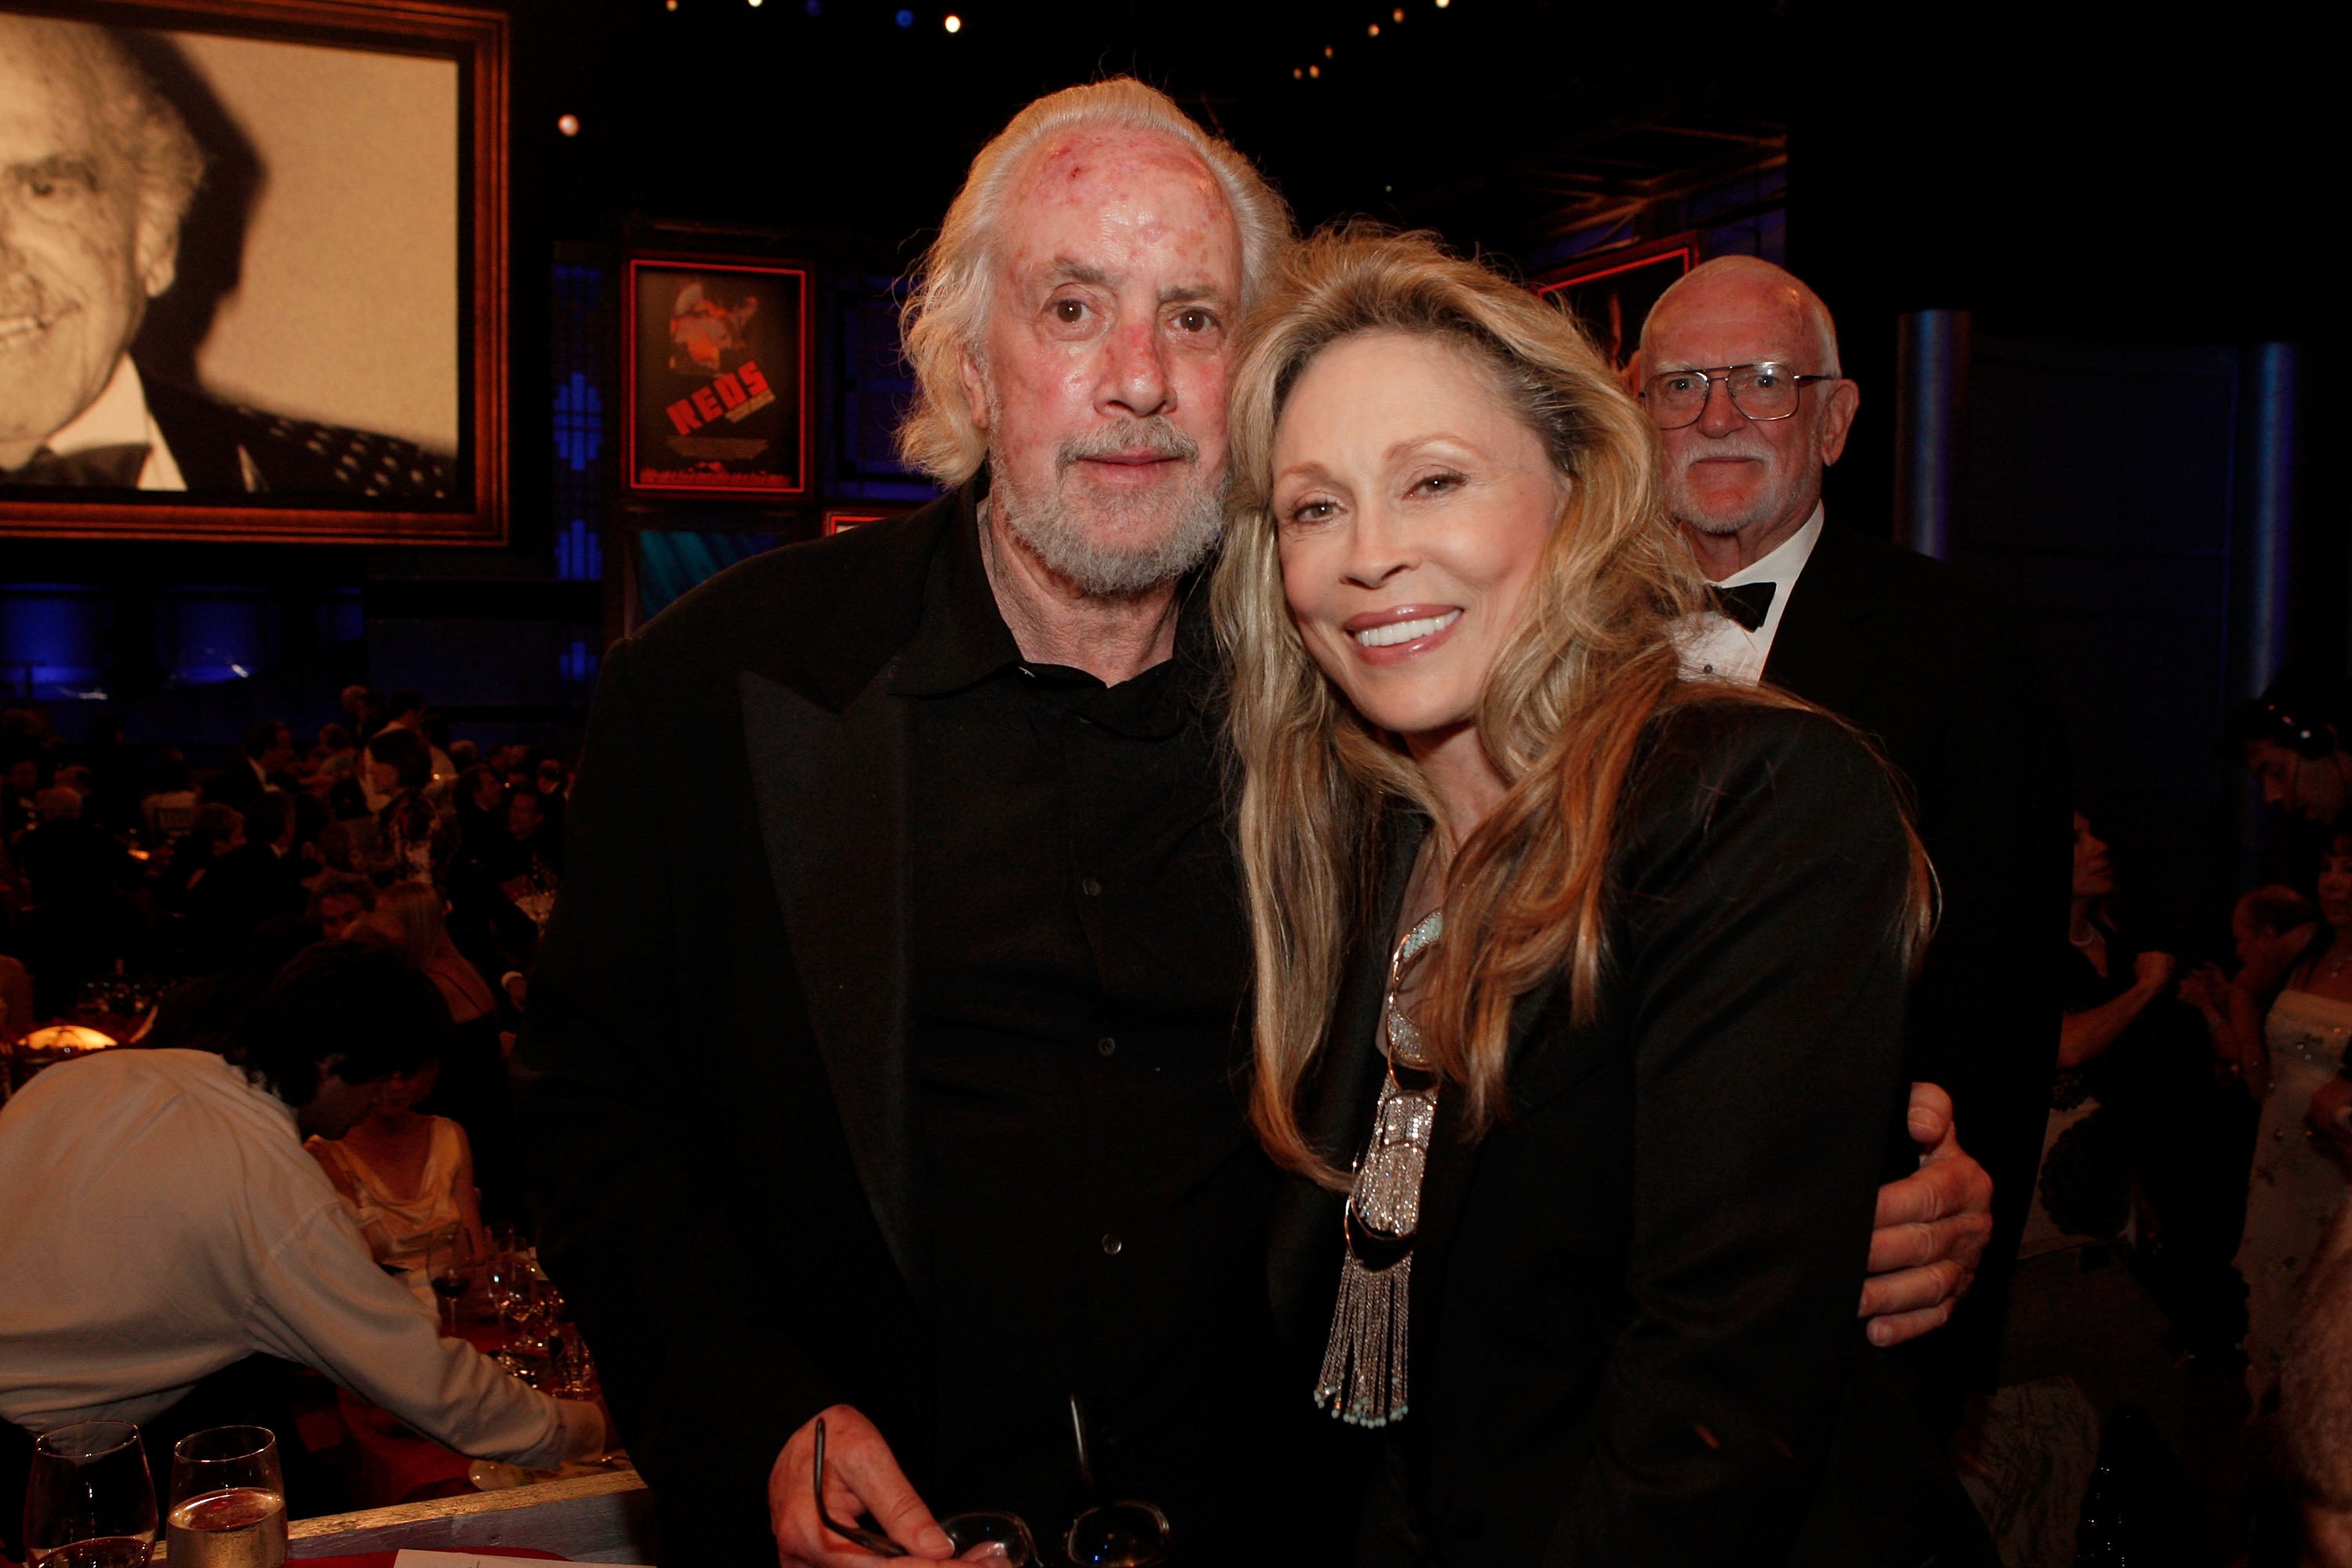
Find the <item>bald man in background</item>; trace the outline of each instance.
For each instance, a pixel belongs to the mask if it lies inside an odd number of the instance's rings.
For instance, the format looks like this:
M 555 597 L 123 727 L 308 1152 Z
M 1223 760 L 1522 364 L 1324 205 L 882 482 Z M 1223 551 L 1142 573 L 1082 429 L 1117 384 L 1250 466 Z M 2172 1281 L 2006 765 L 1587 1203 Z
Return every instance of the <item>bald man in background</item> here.
M 1917 827 L 1938 874 L 1942 914 L 1911 998 L 1911 1074 L 1947 1088 L 1971 1151 L 1994 1178 L 1994 1228 L 1974 1290 L 1955 1316 L 1953 1331 L 1920 1342 L 1925 1383 L 1954 1420 L 1962 1391 L 1993 1385 L 2006 1283 L 2035 1181 L 2058 1047 L 2057 953 L 2063 952 L 2071 861 L 2071 793 L 2055 689 L 2022 616 L 1995 595 L 1943 564 L 1886 542 L 1881 518 L 1825 520 L 1822 474 L 1843 453 L 1862 395 L 1841 373 L 1833 321 L 1815 293 L 1785 269 L 1751 258 L 1722 258 L 1698 267 L 1663 294 L 1644 324 L 1639 394 L 1662 435 L 1669 509 L 1717 590 L 1720 613 L 1703 617 L 1685 644 L 1690 672 L 1777 686 L 1843 716 L 1874 737 L 1914 792 Z

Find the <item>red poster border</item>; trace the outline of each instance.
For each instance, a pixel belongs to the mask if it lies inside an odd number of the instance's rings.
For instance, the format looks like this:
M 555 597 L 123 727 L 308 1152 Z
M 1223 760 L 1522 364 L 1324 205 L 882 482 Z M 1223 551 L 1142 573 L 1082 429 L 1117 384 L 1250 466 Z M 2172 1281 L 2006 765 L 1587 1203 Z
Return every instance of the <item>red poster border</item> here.
M 633 253 L 625 258 L 622 286 L 621 487 L 626 496 L 692 497 L 708 502 L 751 501 L 807 494 L 811 488 L 814 274 L 806 264 L 661 251 Z M 796 466 L 797 483 L 789 486 L 740 487 L 643 484 L 637 481 L 636 438 L 637 273 L 645 267 L 799 278 L 798 456 Z

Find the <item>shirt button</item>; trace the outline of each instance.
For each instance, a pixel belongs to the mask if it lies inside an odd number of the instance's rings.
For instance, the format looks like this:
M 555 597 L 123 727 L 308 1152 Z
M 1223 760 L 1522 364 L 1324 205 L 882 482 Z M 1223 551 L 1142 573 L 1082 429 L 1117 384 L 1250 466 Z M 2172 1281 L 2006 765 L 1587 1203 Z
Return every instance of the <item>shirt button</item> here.
M 1114 1037 L 1106 1037 L 1097 1041 L 1097 1050 L 1101 1057 L 1108 1058 L 1113 1056 L 1117 1049 L 1117 1042 Z
M 1080 885 L 1081 892 L 1087 897 L 1098 897 L 1102 890 L 1101 884 L 1096 879 L 1089 877 L 1082 879 Z
M 1105 1256 L 1118 1257 L 1123 1249 L 1123 1241 L 1115 1232 L 1106 1232 L 1101 1238 L 1100 1245 Z

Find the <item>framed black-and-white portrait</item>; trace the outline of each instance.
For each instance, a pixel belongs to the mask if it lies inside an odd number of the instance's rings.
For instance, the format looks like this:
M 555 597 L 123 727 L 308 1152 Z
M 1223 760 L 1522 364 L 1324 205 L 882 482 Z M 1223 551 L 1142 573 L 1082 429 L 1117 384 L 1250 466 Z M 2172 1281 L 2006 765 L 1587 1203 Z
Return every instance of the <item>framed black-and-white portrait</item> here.
M 0 534 L 497 544 L 507 533 L 507 16 L 496 10 L 406 0 L 0 0 Z

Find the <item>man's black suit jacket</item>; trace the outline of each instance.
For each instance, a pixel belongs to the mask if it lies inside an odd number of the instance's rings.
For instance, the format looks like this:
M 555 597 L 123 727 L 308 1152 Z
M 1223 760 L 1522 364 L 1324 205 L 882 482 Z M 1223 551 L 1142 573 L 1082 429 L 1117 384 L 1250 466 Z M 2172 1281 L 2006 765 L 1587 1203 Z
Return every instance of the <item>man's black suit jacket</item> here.
M 2031 1201 L 2047 1115 L 2061 1016 L 2052 953 L 2062 952 L 2071 875 L 2071 784 L 2056 689 L 2022 615 L 1955 570 L 1893 544 L 1832 525 L 1824 529 L 1782 613 L 1763 679 L 1845 717 L 1874 738 L 1913 791 L 1916 824 L 1940 883 L 1941 918 L 1910 1000 L 1911 1073 L 1952 1093 L 1961 1143 L 1994 1177 L 1995 1235 L 1978 1284 L 1952 1328 L 1922 1342 L 1920 1355 L 1963 1381 L 1987 1385 L 1998 1349 L 2004 1284 Z
M 906 705 L 887 692 L 892 663 L 918 628 L 927 563 L 949 526 L 972 526 L 970 488 L 915 514 L 751 560 L 702 585 L 607 655 L 567 820 L 567 878 L 535 969 L 516 1083 L 544 1258 L 593 1343 L 620 1431 L 656 1494 L 667 1560 L 698 1564 L 773 1563 L 763 1499 L 768 1468 L 789 1435 L 828 1404 L 848 1402 L 876 1420 L 919 1486 L 925 1461 L 926 1335 L 907 1006 Z

